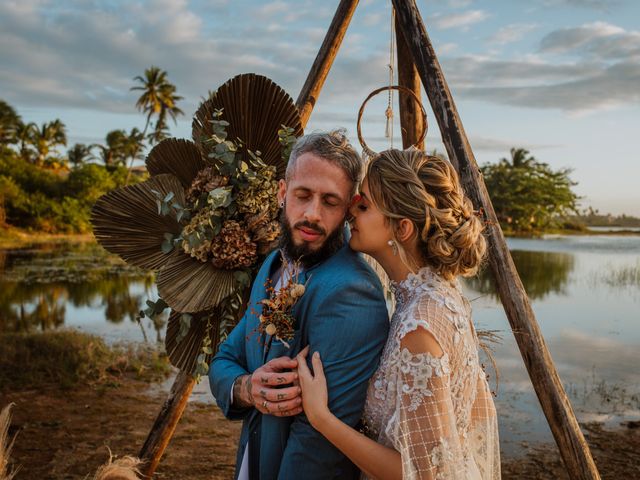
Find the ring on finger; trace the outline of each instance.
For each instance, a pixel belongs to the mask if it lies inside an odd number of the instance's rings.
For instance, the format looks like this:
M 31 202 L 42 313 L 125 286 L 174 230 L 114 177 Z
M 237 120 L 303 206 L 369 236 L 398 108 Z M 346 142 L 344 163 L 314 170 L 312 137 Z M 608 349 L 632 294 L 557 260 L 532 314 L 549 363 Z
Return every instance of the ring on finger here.
M 264 400 L 262 404 L 263 408 L 267 409 L 268 411 L 267 404 L 268 403 L 267 400 Z

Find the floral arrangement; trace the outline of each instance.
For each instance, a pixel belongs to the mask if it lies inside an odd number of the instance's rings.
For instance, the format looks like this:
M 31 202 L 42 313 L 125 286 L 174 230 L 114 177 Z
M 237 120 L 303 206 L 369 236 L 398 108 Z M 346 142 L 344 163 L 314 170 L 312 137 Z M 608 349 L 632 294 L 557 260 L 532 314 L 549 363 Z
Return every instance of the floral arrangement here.
M 252 74 L 242 74 L 226 82 L 199 107 L 193 118 L 193 141 L 168 138 L 152 149 L 145 162 L 151 177 L 146 181 L 109 192 L 98 200 L 92 211 L 93 234 L 103 247 L 132 265 L 157 272 L 158 302 L 147 301 L 147 307 L 139 315 L 154 317 L 171 308 L 165 341 L 168 354 L 173 366 L 200 375 L 206 373 L 210 359 L 219 344 L 238 320 L 247 302 L 251 283 L 261 260 L 276 244 L 280 233 L 276 195 L 279 179 L 283 178 L 292 144 L 303 133 L 298 111 L 290 96 L 268 78 Z
M 305 293 L 306 285 L 298 282 L 299 278 L 300 264 L 296 262 L 290 265 L 283 256 L 282 272 L 288 272 L 289 277 L 286 284 L 282 286 L 280 290 L 276 291 L 270 279 L 264 284 L 269 298 L 262 300 L 262 312 L 259 317 L 258 332 L 271 336 L 283 342 L 286 347 L 291 348 L 287 342 L 293 339 L 294 333 L 295 319 L 292 314 L 292 308 L 301 296 Z
M 215 268 L 230 270 L 241 269 L 254 266 L 259 255 L 264 255 L 274 248 L 280 233 L 278 216 L 276 168 L 265 164 L 260 157 L 260 152 L 248 152 L 250 156 L 248 163 L 235 154 L 242 146 L 241 142 L 228 141 L 226 127 L 230 124 L 221 118 L 224 111 L 216 110 L 211 121 L 215 132 L 208 141 L 214 145 L 213 152 L 209 154 L 214 162 L 198 172 L 186 192 L 187 210 L 191 216 L 178 237 L 167 237 L 162 247 L 168 252 L 177 244 L 184 252 L 201 262 L 211 262 Z M 284 127 L 278 132 L 284 144 L 287 140 L 288 128 Z M 158 207 L 160 211 L 167 202 L 163 199 L 158 199 Z M 176 208 L 180 214 L 185 210 L 176 204 Z

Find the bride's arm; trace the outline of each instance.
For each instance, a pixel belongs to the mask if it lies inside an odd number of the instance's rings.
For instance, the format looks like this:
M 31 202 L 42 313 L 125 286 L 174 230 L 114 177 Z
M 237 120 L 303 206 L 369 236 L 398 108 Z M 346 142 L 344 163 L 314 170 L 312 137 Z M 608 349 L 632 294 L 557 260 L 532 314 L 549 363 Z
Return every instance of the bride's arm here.
M 402 462 L 400 454 L 394 449 L 386 447 L 367 437 L 343 422 L 330 412 L 327 405 L 328 399 L 327 388 L 319 353 L 315 352 L 312 356 L 312 361 L 315 377 L 309 370 L 306 360 L 307 347 L 298 355 L 298 372 L 302 395 L 304 412 L 312 426 L 348 457 L 353 463 L 370 477 L 378 479 L 402 479 Z

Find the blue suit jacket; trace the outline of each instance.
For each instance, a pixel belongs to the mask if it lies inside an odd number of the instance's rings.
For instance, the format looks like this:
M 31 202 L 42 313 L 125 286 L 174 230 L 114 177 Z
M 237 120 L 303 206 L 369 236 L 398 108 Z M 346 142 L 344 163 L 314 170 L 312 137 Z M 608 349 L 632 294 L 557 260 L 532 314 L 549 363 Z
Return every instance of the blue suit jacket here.
M 244 420 L 237 457 L 236 472 L 237 477 L 246 446 L 249 441 L 251 480 L 292 479 L 355 479 L 360 472 L 344 455 L 311 426 L 304 414 L 283 418 L 262 414 L 254 408 L 238 409 L 231 405 L 230 395 L 233 383 L 237 377 L 254 371 L 271 359 L 285 355 L 293 358 L 306 344 L 310 345 L 310 352 L 320 351 L 329 390 L 329 407 L 332 413 L 351 426 L 356 426 L 362 414 L 369 379 L 375 371 L 388 334 L 389 322 L 382 288 L 377 276 L 360 255 L 346 245 L 331 258 L 305 271 L 299 281 L 309 279 L 305 293 L 297 302 L 292 312 L 296 321 L 296 333 L 289 349 L 274 338 L 269 349 L 265 351 L 270 339 L 261 337 L 257 331 L 261 309 L 260 300 L 266 298 L 264 284 L 281 264 L 279 252 L 273 252 L 267 257 L 255 279 L 247 311 L 213 359 L 209 373 L 210 386 L 217 403 L 227 418 Z

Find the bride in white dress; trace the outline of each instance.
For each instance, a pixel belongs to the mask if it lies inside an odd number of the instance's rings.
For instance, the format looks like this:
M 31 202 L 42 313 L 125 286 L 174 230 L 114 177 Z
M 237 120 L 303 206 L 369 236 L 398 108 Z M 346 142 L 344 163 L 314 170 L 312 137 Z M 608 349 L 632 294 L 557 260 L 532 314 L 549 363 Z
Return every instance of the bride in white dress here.
M 364 415 L 365 435 L 341 422 L 327 408 L 328 395 L 319 351 L 312 354 L 313 374 L 304 360 L 307 348 L 298 357 L 298 371 L 305 413 L 311 424 L 360 468 L 364 478 L 447 479 L 500 479 L 500 467 L 497 417 L 491 393 L 478 357 L 478 340 L 471 318 L 471 310 L 456 277 L 475 274 L 486 250 L 481 221 L 474 214 L 471 203 L 464 195 L 455 171 L 448 162 L 416 150 L 388 150 L 375 157 L 369 164 L 359 197 L 351 209 L 351 248 L 373 256 L 391 278 L 396 301 L 389 337 L 376 372 L 370 381 Z

